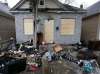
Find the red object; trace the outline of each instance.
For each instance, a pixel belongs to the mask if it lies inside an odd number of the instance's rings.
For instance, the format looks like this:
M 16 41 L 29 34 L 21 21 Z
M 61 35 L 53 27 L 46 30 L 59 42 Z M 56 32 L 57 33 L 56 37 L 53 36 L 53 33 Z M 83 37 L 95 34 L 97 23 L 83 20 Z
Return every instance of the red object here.
M 29 70 L 34 72 L 38 70 L 39 68 L 34 65 L 29 65 Z

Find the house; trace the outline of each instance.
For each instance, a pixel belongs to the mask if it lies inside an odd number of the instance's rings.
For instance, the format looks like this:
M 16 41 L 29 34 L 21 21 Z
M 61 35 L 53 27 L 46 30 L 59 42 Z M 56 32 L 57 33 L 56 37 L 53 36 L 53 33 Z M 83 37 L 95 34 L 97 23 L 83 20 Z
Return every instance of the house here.
M 0 40 L 7 40 L 11 38 L 9 37 L 15 37 L 13 38 L 17 37 L 15 35 L 15 18 L 14 17 L 9 11 L 10 8 L 9 8 L 7 3 L 4 3 L 0 2 Z
M 83 18 L 82 32 L 82 41 L 88 42 L 89 41 L 96 41 L 100 40 L 100 1 L 96 3 L 86 9 L 87 11 L 87 12 Z
M 41 43 L 43 41 L 47 42 L 45 43 L 50 43 L 51 41 L 61 44 L 71 44 L 76 43 L 80 41 L 81 31 L 82 15 L 82 14 L 86 13 L 84 12 L 86 11 L 81 8 L 79 8 L 72 6 L 71 6 L 67 4 L 63 4 L 61 3 L 57 0 L 39 0 L 38 9 L 38 18 L 37 22 L 38 20 L 37 29 L 37 42 Z M 31 8 L 31 4 L 29 0 L 20 0 L 11 10 L 11 14 L 12 12 L 15 16 L 16 30 L 16 38 L 18 43 L 22 43 L 23 42 L 28 41 L 34 37 L 33 34 L 34 36 L 34 28 L 33 24 L 34 20 L 34 13 L 33 13 Z

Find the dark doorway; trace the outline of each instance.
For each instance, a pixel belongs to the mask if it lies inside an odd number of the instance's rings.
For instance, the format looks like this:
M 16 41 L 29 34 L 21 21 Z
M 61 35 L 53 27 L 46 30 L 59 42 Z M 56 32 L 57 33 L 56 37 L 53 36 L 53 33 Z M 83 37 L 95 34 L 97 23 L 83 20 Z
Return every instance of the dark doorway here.
M 41 33 L 37 33 L 37 45 L 38 45 L 42 44 L 43 40 L 43 33 L 39 32 Z

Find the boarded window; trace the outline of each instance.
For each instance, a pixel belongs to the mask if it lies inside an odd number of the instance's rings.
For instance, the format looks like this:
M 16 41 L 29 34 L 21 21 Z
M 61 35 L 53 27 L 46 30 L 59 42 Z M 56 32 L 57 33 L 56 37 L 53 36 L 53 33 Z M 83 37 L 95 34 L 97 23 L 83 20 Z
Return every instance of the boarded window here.
M 61 35 L 74 35 L 75 27 L 75 19 L 61 19 Z
M 34 30 L 33 25 L 33 19 L 24 19 L 24 34 L 27 35 L 33 35 L 33 28 Z

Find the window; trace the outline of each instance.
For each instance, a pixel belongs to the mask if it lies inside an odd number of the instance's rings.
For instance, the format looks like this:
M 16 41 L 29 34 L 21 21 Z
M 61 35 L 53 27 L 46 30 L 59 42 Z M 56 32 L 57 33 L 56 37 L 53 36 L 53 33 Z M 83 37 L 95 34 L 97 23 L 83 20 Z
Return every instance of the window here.
M 75 19 L 61 19 L 61 35 L 74 35 L 75 27 Z
M 33 29 L 34 31 L 33 24 L 33 19 L 24 19 L 24 34 L 27 35 L 33 35 Z
M 44 5 L 45 0 L 44 2 L 44 0 L 40 0 L 40 5 Z

